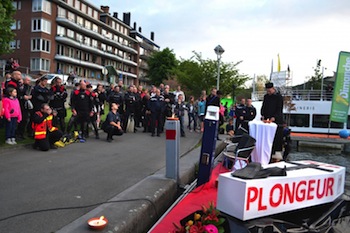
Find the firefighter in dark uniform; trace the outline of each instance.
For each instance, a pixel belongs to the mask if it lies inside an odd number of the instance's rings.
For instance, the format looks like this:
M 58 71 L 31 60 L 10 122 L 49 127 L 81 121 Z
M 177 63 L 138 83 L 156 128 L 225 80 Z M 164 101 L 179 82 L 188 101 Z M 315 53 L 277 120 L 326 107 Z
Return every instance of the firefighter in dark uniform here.
M 248 130 L 245 126 L 244 121 L 244 117 L 246 114 L 246 107 L 245 103 L 246 103 L 244 98 L 242 98 L 241 101 L 241 103 L 236 106 L 236 110 L 235 113 L 237 118 L 236 119 L 235 126 L 236 134 L 238 134 L 243 131 L 239 130 L 238 131 L 239 127 L 241 127 L 247 130 Z
M 155 136 L 155 128 L 157 128 L 157 135 L 159 137 L 162 130 L 163 116 L 162 116 L 164 111 L 165 105 L 164 96 L 162 96 L 160 91 L 158 88 L 156 91 L 156 94 L 150 98 L 149 103 L 149 108 L 151 112 L 151 129 L 152 135 L 150 136 Z
M 93 113 L 91 117 L 90 115 L 89 123 L 91 123 L 93 127 L 95 134 L 95 138 L 99 140 L 99 136 L 97 124 L 97 117 L 100 113 L 101 109 L 100 101 L 97 93 L 92 91 L 92 85 L 90 84 L 87 85 L 87 90 L 91 93 L 90 97 L 92 101 L 93 105 Z M 88 124 L 87 127 L 86 131 L 87 135 L 86 135 L 88 138 Z
M 272 156 L 276 151 L 281 152 L 282 152 L 283 142 L 283 99 L 282 95 L 278 92 L 277 91 L 273 85 L 273 83 L 266 83 L 265 86 L 267 94 L 264 95 L 264 98 L 262 106 L 261 111 L 262 120 L 268 120 L 277 124 L 277 128 L 272 148 Z
M 130 84 L 129 89 L 125 94 L 124 96 L 125 110 L 123 126 L 123 129 L 125 129 L 125 133 L 127 128 L 129 118 L 134 118 L 134 116 L 136 108 L 136 97 L 134 91 L 134 86 Z M 136 131 L 135 127 L 134 129 L 134 133 Z
M 83 80 L 80 81 L 80 86 L 79 90 L 75 90 L 73 94 L 71 107 L 72 109 L 72 115 L 76 117 L 77 123 L 80 124 L 81 136 L 83 141 L 85 141 L 87 123 L 88 123 L 90 118 L 93 114 L 93 105 L 91 97 L 91 92 L 86 89 L 87 83 Z
M 244 118 L 243 127 L 244 128 L 248 131 L 249 131 L 249 121 L 253 121 L 256 116 L 256 108 L 252 105 L 252 101 L 251 99 L 247 99 L 245 109 L 246 109 Z
M 66 88 L 62 84 L 62 79 L 58 77 L 55 77 L 53 81 L 53 85 L 52 85 L 50 90 L 53 97 L 49 104 L 51 108 L 57 112 L 57 119 L 59 123 L 61 131 L 65 132 L 65 118 L 67 114 L 65 106 L 65 102 L 68 95 Z

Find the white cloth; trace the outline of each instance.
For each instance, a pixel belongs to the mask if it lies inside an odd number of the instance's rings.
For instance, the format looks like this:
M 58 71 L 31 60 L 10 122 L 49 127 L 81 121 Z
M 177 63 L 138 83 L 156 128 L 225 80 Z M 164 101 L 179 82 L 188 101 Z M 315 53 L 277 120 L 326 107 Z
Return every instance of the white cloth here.
M 275 135 L 277 128 L 277 124 L 273 123 L 265 123 L 261 121 L 257 120 L 254 120 L 249 122 L 249 134 L 256 139 L 256 143 L 255 148 L 251 154 L 251 158 L 252 162 L 258 162 L 262 164 L 263 165 L 269 164 L 270 160 L 272 147 Z

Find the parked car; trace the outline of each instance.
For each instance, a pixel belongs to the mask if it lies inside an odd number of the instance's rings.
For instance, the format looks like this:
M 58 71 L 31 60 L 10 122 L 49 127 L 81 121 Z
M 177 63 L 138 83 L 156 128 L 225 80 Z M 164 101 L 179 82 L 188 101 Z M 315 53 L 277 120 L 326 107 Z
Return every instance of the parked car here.
M 56 77 L 58 77 L 62 79 L 62 84 L 66 85 L 67 84 L 68 76 L 69 75 L 59 74 L 55 74 L 49 73 L 51 74 L 46 74 L 41 76 L 39 79 L 45 76 L 48 78 L 48 84 L 51 84 L 52 80 Z

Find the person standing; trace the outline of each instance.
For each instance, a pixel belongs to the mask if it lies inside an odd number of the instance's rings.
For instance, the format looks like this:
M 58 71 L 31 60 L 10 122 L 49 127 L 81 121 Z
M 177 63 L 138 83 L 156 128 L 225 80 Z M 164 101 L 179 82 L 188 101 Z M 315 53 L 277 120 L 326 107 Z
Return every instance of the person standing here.
M 89 119 L 93 114 L 93 105 L 91 97 L 91 92 L 86 89 L 87 83 L 83 80 L 80 81 L 79 89 L 74 91 L 72 99 L 72 115 L 76 117 L 75 119 L 80 126 L 82 140 L 85 141 L 86 134 L 86 129 Z
M 200 99 L 198 103 L 198 117 L 200 125 L 200 132 L 204 132 L 204 121 L 206 106 L 206 95 L 202 95 L 200 98 Z
M 185 93 L 181 90 L 181 86 L 177 86 L 177 90 L 175 92 L 174 90 L 175 100 L 176 102 L 178 100 L 178 96 L 181 94 L 183 97 L 182 96 L 182 101 L 185 101 Z
M 21 73 L 20 71 L 13 71 L 11 76 L 9 80 L 7 75 L 7 77 L 4 86 L 4 96 L 9 96 L 7 92 L 8 88 L 11 88 L 9 87 L 16 89 L 17 93 L 19 93 L 19 80 L 23 79 L 22 78 Z
M 62 83 L 62 79 L 58 77 L 55 77 L 53 81 L 53 85 L 52 85 L 50 90 L 53 97 L 49 104 L 51 108 L 57 112 L 57 119 L 59 123 L 61 131 L 65 132 L 65 118 L 67 115 L 65 104 L 68 94 L 66 89 Z
M 125 94 L 124 96 L 125 110 L 124 118 L 123 127 L 125 129 L 125 133 L 127 130 L 128 122 L 134 121 L 136 106 L 136 97 L 134 91 L 134 86 L 132 85 L 130 85 L 128 90 Z M 135 125 L 134 123 L 134 126 L 133 131 L 136 132 Z
M 164 111 L 165 105 L 164 96 L 161 95 L 160 89 L 157 89 L 156 91 L 156 95 L 152 96 L 149 101 L 149 108 L 151 112 L 151 136 L 154 137 L 155 135 L 155 130 L 157 124 L 157 136 L 160 137 L 160 134 L 162 130 L 163 116 L 162 116 Z
M 120 136 L 123 134 L 123 130 L 121 126 L 121 120 L 120 116 L 118 112 L 119 105 L 120 104 L 112 102 L 114 103 L 111 103 L 111 110 L 107 115 L 105 122 L 102 124 L 102 128 L 107 134 L 107 141 L 110 142 L 113 140 L 113 136 L 116 135 Z
M 100 110 L 97 116 L 97 120 L 96 122 L 98 127 L 100 127 L 101 117 L 104 113 L 105 103 L 107 99 L 107 95 L 102 84 L 98 84 L 95 90 L 94 89 L 94 94 L 95 92 L 99 101 L 99 108 Z
M 30 124 L 29 123 L 30 117 L 32 113 L 33 105 L 31 101 L 32 97 L 31 93 L 32 91 L 32 87 L 30 84 L 30 78 L 26 76 L 23 80 L 23 84 L 19 86 L 19 90 L 18 97 L 20 104 L 22 115 L 22 120 L 19 124 L 17 130 L 17 137 L 20 139 L 24 139 L 25 130 L 27 130 L 27 134 L 31 136 L 32 134 L 32 128 Z
M 33 89 L 32 94 L 33 112 L 40 111 L 42 104 L 48 104 L 52 97 L 50 90 L 46 87 L 47 85 L 48 79 L 46 76 L 42 76 L 44 77 L 40 78 L 38 85 L 36 85 Z
M 235 127 L 236 133 L 238 133 L 240 132 L 239 127 L 243 127 L 244 129 L 248 129 L 244 127 L 244 116 L 246 116 L 246 102 L 244 98 L 242 98 L 240 102 L 241 103 L 236 106 L 236 110 L 235 112 L 237 119 L 236 117 Z
M 16 134 L 15 136 L 17 125 L 17 123 L 21 122 L 22 118 L 22 116 L 19 102 L 17 98 L 17 90 L 11 87 L 10 86 L 7 90 L 8 96 L 3 99 L 3 103 L 4 115 L 6 122 L 6 129 L 5 134 L 6 140 L 6 144 L 12 145 L 17 144 L 15 138 Z
M 283 139 L 283 99 L 282 95 L 278 92 L 277 91 L 273 85 L 273 83 L 267 83 L 265 84 L 266 92 L 267 92 L 264 96 L 261 112 L 262 120 L 266 120 L 277 124 L 277 128 L 274 139 L 272 149 L 272 156 L 276 151 L 282 153 Z
M 188 128 L 190 131 L 190 132 L 197 129 L 197 123 L 195 117 L 195 106 L 194 97 L 192 96 L 190 96 L 189 101 L 186 106 L 188 115 Z M 193 130 L 191 126 L 191 125 L 193 121 Z
M 183 100 L 183 98 L 182 94 L 179 94 L 176 103 L 175 101 L 175 106 L 174 110 L 175 116 L 179 119 L 180 125 L 180 129 L 181 137 L 185 137 L 184 126 L 184 116 L 186 108 L 186 106 Z
M 87 90 L 91 93 L 90 97 L 93 105 L 92 112 L 93 112 L 89 119 L 89 123 L 91 123 L 95 133 L 95 138 L 98 139 L 99 139 L 98 127 L 97 126 L 97 117 L 100 113 L 100 104 L 98 96 L 98 94 L 92 90 L 92 85 L 90 84 L 87 85 Z M 89 124 L 87 124 L 86 133 L 86 137 L 88 137 L 89 128 Z
M 54 125 L 55 116 L 58 114 L 50 108 L 48 104 L 45 103 L 41 105 L 40 111 L 34 112 L 32 119 L 33 119 L 33 123 L 34 137 L 35 141 L 33 145 L 33 149 L 39 149 L 42 151 L 47 151 L 50 149 L 55 149 L 57 148 L 54 144 L 60 140 L 63 135 L 62 131 L 58 130 Z
M 249 132 L 249 121 L 252 121 L 256 116 L 256 108 L 252 105 L 252 101 L 251 99 L 247 99 L 246 104 L 246 112 L 244 116 L 243 127 L 244 128 Z

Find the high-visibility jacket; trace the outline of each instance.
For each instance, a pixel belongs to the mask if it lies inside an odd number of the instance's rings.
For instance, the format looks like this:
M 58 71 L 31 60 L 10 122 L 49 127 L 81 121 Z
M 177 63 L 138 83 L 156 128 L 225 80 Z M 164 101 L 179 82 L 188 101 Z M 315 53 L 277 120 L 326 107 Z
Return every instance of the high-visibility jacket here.
M 48 116 L 41 122 L 39 123 L 33 123 L 32 128 L 33 126 L 34 134 L 34 139 L 38 139 L 38 140 L 47 138 L 46 137 L 47 131 L 52 132 L 58 130 L 58 128 L 52 125 L 53 116 L 52 114 Z M 36 114 L 40 117 L 44 116 L 43 115 L 42 112 L 39 111 L 34 114 Z

